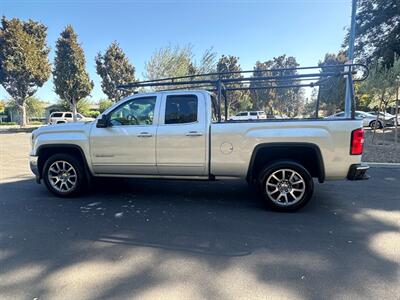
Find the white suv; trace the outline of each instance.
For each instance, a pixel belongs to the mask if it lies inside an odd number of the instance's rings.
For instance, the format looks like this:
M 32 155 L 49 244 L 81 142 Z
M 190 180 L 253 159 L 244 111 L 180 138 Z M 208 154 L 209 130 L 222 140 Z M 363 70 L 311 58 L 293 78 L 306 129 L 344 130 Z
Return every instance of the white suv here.
M 240 112 L 234 116 L 230 117 L 230 120 L 252 120 L 263 119 L 267 119 L 267 116 L 265 112 L 263 111 L 243 111 L 245 112 Z
M 48 122 L 50 125 L 68 123 L 73 122 L 73 113 L 71 112 L 53 112 L 49 117 L 49 122 Z M 78 122 L 83 122 L 92 121 L 95 119 L 93 118 L 89 118 L 84 116 L 79 113 L 77 113 L 77 118 Z

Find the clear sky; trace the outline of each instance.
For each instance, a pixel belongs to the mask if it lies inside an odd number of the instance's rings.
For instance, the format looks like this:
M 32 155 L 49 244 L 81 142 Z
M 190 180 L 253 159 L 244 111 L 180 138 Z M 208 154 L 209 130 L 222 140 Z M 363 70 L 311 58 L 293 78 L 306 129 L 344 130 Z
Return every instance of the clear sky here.
M 24 19 L 30 18 L 43 23 L 48 27 L 48 43 L 51 48 L 50 58 L 53 62 L 55 43 L 60 33 L 67 24 L 71 24 L 79 36 L 79 40 L 85 52 L 88 72 L 95 85 L 91 99 L 95 102 L 106 96 L 101 92 L 100 79 L 95 70 L 94 57 L 98 51 L 104 51 L 113 40 L 117 40 L 136 68 L 136 77 L 143 78 L 144 65 L 156 49 L 169 45 L 179 45 L 192 44 L 195 55 L 199 58 L 205 49 L 212 47 L 218 55 L 227 54 L 239 56 L 242 69 L 251 69 L 257 60 L 264 61 L 282 54 L 293 55 L 302 66 L 316 65 L 327 52 L 337 52 L 340 48 L 346 29 L 350 24 L 351 0 L 259 0 L 239 1 L 231 0 L 183 1 L 85 0 L 62 0 L 0 0 L 0 15 L 4 15 L 8 18 L 16 17 Z M 53 89 L 52 78 L 35 95 L 42 99 L 53 102 L 58 98 Z M 0 99 L 8 98 L 8 94 L 0 87 Z

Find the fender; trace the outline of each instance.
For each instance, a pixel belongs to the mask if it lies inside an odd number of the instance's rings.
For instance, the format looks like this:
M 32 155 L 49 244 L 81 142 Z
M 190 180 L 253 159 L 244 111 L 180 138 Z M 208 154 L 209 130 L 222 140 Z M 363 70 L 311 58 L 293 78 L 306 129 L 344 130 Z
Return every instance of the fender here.
M 248 182 L 252 182 L 254 178 L 253 170 L 256 158 L 259 151 L 263 149 L 274 148 L 305 148 L 312 149 L 316 153 L 317 157 L 317 166 L 318 174 L 317 178 L 320 183 L 323 183 L 325 179 L 325 172 L 323 158 L 320 149 L 316 144 L 310 143 L 289 142 L 285 143 L 278 142 L 276 143 L 263 143 L 256 145 L 253 151 L 250 161 L 247 173 L 246 179 Z M 284 154 L 281 158 L 285 158 Z
M 42 169 L 44 165 L 44 160 L 43 162 L 40 158 L 42 152 L 47 150 L 66 149 L 71 150 L 71 149 L 79 151 L 84 163 L 84 167 L 88 180 L 92 175 L 93 177 L 93 173 L 88 162 L 84 152 L 80 146 L 78 145 L 72 144 L 68 144 L 56 143 L 54 144 L 48 144 L 40 145 L 36 150 L 37 156 L 39 157 L 38 166 L 39 172 L 38 177 L 39 175 L 39 180 L 42 179 Z

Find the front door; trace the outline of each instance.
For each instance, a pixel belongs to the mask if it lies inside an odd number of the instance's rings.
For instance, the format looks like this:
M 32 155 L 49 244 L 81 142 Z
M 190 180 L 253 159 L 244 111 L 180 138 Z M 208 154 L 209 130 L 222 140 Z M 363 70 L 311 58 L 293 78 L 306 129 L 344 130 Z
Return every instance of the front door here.
M 127 100 L 108 114 L 110 122 L 110 126 L 106 128 L 100 128 L 94 127 L 91 132 L 90 143 L 91 141 L 91 156 L 94 172 L 98 174 L 157 174 L 155 154 L 156 133 L 157 125 L 155 122 L 158 109 L 156 108 L 157 100 L 157 96 L 149 96 Z
M 164 96 L 161 107 L 160 118 L 157 134 L 157 142 L 156 150 L 158 171 L 160 175 L 182 175 L 201 176 L 206 175 L 206 144 L 207 132 L 205 116 L 205 100 L 202 95 L 190 94 L 177 94 Z

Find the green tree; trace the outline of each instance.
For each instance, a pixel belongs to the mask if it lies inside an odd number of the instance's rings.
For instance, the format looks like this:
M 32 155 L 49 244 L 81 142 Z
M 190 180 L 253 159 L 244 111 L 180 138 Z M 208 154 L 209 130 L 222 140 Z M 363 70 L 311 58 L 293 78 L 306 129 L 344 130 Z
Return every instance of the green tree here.
M 260 109 L 268 111 L 270 115 L 273 115 L 273 99 L 274 101 L 276 91 L 272 87 L 276 86 L 273 82 L 269 81 L 252 81 L 250 84 L 250 89 L 251 99 L 253 104 L 253 108 L 258 110 Z M 253 69 L 254 69 L 253 73 L 253 77 L 261 77 L 272 76 L 272 72 L 271 69 L 273 65 L 273 61 L 269 60 L 270 61 L 263 62 L 257 61 Z
M 286 78 L 278 79 L 269 81 L 253 82 L 250 85 L 251 88 L 263 87 L 267 87 L 267 89 L 251 89 L 251 94 L 254 107 L 259 108 L 268 109 L 271 115 L 275 110 L 280 114 L 285 114 L 291 117 L 296 116 L 302 108 L 304 104 L 304 94 L 302 89 L 297 87 L 284 87 L 290 85 L 297 84 L 296 79 Z M 253 77 L 276 76 L 285 76 L 297 74 L 297 70 L 293 69 L 299 66 L 295 57 L 283 55 L 281 55 L 265 62 L 264 63 L 257 61 L 253 73 Z
M 100 113 L 102 113 L 107 109 L 113 105 L 113 102 L 111 100 L 107 99 L 101 99 L 99 102 L 99 109 Z
M 199 62 L 196 61 L 190 44 L 181 48 L 178 46 L 174 47 L 168 46 L 157 50 L 145 65 L 145 70 L 144 77 L 148 80 L 152 80 L 172 77 L 176 77 L 206 73 L 214 72 L 216 63 L 216 55 L 211 49 L 207 49 L 203 54 Z M 166 88 L 164 87 L 158 87 L 160 88 L 154 88 L 157 90 Z
M 387 67 L 392 65 L 394 61 L 395 55 L 400 56 L 400 23 L 399 19 L 400 13 L 400 6 L 398 0 L 358 0 L 358 9 L 356 17 L 356 34 L 355 53 L 360 60 L 369 63 L 381 58 L 382 63 Z M 345 42 L 348 43 L 348 36 Z
M 39 118 L 44 117 L 44 112 L 45 110 L 43 101 L 35 97 L 30 97 L 26 99 L 25 108 L 26 106 L 26 116 L 28 120 L 32 118 Z M 6 107 L 17 110 L 19 106 L 15 99 L 10 99 L 7 103 Z
M 93 88 L 93 83 L 89 78 L 89 76 L 85 69 L 85 59 L 83 50 L 77 40 L 77 36 L 71 25 L 68 25 L 61 34 L 56 44 L 56 55 L 54 64 L 53 77 L 55 88 L 55 92 L 59 95 L 61 99 L 67 101 L 71 106 L 74 118 L 76 122 L 77 104 L 80 100 L 89 96 Z
M 113 41 L 104 54 L 98 53 L 95 59 L 97 72 L 102 79 L 101 85 L 103 92 L 107 95 L 109 99 L 115 102 L 122 98 L 132 93 L 126 90 L 117 89 L 118 85 L 136 81 L 135 80 L 135 70 L 134 66 L 130 64 L 128 59 L 125 54 L 116 41 Z
M 6 105 L 6 103 L 4 101 L 0 100 L 0 113 L 4 113 Z
M 42 86 L 48 79 L 51 73 L 51 69 L 48 57 L 49 49 L 46 42 L 47 32 L 47 27 L 40 23 L 30 20 L 25 22 L 15 18 L 7 20 L 4 16 L 1 21 L 0 36 L 0 83 L 13 99 L 18 106 L 21 115 L 20 122 L 20 126 L 26 126 L 26 102 L 28 98 L 35 94 L 38 88 Z
M 320 103 L 325 105 L 326 110 L 328 115 L 335 113 L 339 109 L 343 109 L 344 105 L 345 97 L 345 89 L 346 83 L 345 79 L 342 75 L 341 77 L 337 77 L 321 78 L 325 82 L 319 86 L 319 91 Z M 320 66 L 323 72 L 333 72 L 342 71 L 344 70 L 334 67 L 327 67 L 330 66 L 342 65 L 347 61 L 346 55 L 343 51 L 338 54 L 327 53 L 324 58 L 324 60 L 319 62 L 319 66 Z
M 223 74 L 219 77 L 222 79 L 239 79 L 244 77 L 241 73 L 225 74 L 222 73 L 233 72 L 241 72 L 242 69 L 239 63 L 239 58 L 235 56 L 229 55 L 222 55 L 217 64 L 217 72 Z M 250 109 L 252 105 L 250 96 L 248 91 L 231 91 L 227 92 L 227 98 L 228 108 L 230 113 L 236 113 L 241 110 L 246 110 Z M 226 87 L 233 88 L 239 88 L 243 87 L 243 83 L 228 83 Z
M 76 107 L 77 112 L 87 116 L 89 112 L 91 109 L 91 102 L 86 98 L 84 98 L 77 102 Z M 71 103 L 66 100 L 59 99 L 58 104 L 61 110 L 66 111 L 70 111 L 71 107 Z

